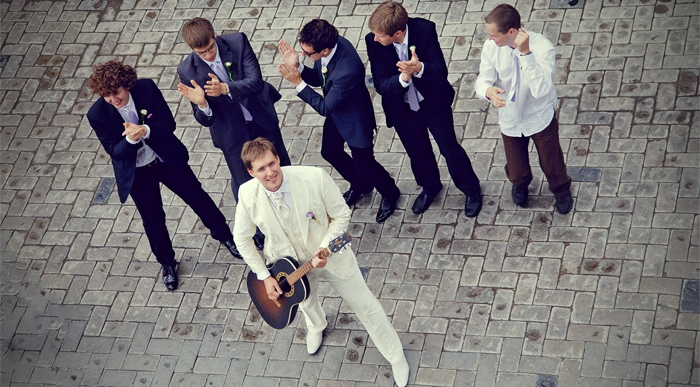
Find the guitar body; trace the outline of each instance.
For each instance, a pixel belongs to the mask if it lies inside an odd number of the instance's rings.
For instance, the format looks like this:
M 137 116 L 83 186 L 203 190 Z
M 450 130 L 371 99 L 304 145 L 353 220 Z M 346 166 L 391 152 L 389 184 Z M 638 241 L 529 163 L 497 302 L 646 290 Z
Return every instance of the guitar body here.
M 254 304 L 264 321 L 272 327 L 276 329 L 283 329 L 293 322 L 298 309 L 298 305 L 306 299 L 310 291 L 309 283 L 307 277 L 303 276 L 297 281 L 290 285 L 285 278 L 300 267 L 291 257 L 284 257 L 279 259 L 270 267 L 268 267 L 272 277 L 276 279 L 284 293 L 276 300 L 280 305 L 279 307 L 274 301 L 269 299 L 264 282 L 257 279 L 257 275 L 253 272 L 249 271 L 247 277 L 247 283 L 248 291 Z

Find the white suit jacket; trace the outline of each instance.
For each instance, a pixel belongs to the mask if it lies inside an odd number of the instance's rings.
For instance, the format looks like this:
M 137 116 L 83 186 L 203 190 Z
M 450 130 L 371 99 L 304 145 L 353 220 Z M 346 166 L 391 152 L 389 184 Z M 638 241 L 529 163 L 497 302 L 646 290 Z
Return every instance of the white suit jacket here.
M 346 204 L 338 187 L 329 175 L 322 168 L 303 166 L 289 166 L 281 168 L 292 195 L 294 215 L 290 225 L 281 224 L 262 184 L 256 179 L 249 180 L 240 187 L 233 233 L 236 246 L 251 270 L 257 274 L 265 270 L 266 264 L 273 264 L 279 257 L 290 256 L 298 258 L 285 232 L 283 227 L 295 227 L 299 229 L 308 250 L 313 252 L 320 247 L 327 247 L 330 241 L 344 232 L 349 224 L 351 212 Z M 346 248 L 342 254 L 334 254 L 329 258 L 325 269 L 335 276 L 345 279 L 350 277 L 354 272 L 357 262 L 354 254 L 350 248 Z M 261 257 L 252 240 L 257 225 L 266 236 L 263 252 L 265 260 Z M 307 218 L 307 212 L 312 212 L 315 219 Z

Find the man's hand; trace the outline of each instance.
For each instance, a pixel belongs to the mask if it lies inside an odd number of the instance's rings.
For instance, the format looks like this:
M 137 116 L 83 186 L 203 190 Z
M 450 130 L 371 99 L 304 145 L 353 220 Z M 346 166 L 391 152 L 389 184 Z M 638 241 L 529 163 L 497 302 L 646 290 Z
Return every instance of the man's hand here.
M 264 279 L 263 281 L 266 288 L 266 291 L 270 300 L 274 300 L 278 299 L 281 294 L 283 293 L 277 281 L 271 276 Z
M 327 262 L 327 257 L 329 256 L 329 252 L 328 249 L 324 248 L 320 248 L 316 250 L 314 258 L 312 258 L 312 266 L 315 268 L 322 268 L 326 266 Z
M 204 87 L 207 96 L 212 97 L 217 97 L 223 94 L 228 94 L 228 87 L 225 83 L 221 82 L 215 74 L 209 73 L 211 80 L 207 81 Z
M 134 124 L 130 122 L 124 122 L 124 127 L 125 129 L 121 136 L 125 136 L 134 142 L 138 142 L 142 137 L 146 135 L 147 131 L 146 126 Z
M 281 63 L 279 66 L 279 72 L 286 80 L 290 82 L 296 87 L 301 83 L 302 79 L 297 67 L 291 66 L 285 63 Z
M 413 75 L 418 74 L 422 70 L 423 64 L 419 60 L 414 46 L 411 46 L 411 59 L 407 61 L 400 61 L 396 64 L 399 69 L 401 73 Z
M 179 83 L 177 87 L 180 94 L 203 109 L 208 106 L 205 96 L 204 90 L 197 84 L 195 80 L 190 81 L 193 87 L 189 87 L 183 83 Z
M 293 68 L 298 69 L 300 65 L 298 53 L 294 49 L 291 45 L 284 40 L 280 40 L 278 44 L 278 50 L 282 55 L 284 63 Z
M 485 95 L 491 102 L 494 106 L 498 108 L 505 107 L 506 103 L 505 99 L 499 95 L 506 93 L 506 91 L 502 89 L 495 86 L 491 87 L 487 88 Z
M 514 42 L 516 46 L 521 53 L 521 55 L 527 55 L 531 52 L 529 48 L 529 36 L 524 29 L 520 28 Z

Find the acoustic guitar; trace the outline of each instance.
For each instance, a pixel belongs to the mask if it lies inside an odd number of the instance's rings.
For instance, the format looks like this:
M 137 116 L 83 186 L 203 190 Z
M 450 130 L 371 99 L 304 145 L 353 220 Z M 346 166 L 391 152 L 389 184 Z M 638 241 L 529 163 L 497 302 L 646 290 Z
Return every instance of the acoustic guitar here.
M 254 304 L 264 321 L 276 329 L 283 329 L 292 323 L 296 315 L 300 303 L 307 299 L 310 291 L 309 282 L 305 275 L 313 268 L 311 260 L 300 266 L 292 257 L 284 257 L 279 259 L 272 265 L 268 267 L 272 277 L 276 279 L 283 293 L 277 300 L 270 300 L 263 281 L 257 279 L 255 272 L 249 271 L 247 277 L 247 283 L 248 291 Z M 330 241 L 327 250 L 329 254 L 338 252 L 351 242 L 350 234 L 344 233 Z

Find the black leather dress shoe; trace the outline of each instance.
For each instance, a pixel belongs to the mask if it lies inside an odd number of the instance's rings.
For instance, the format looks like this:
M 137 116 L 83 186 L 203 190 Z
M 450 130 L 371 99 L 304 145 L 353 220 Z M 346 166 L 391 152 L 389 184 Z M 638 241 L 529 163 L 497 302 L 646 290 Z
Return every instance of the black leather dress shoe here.
M 572 210 L 573 204 L 573 199 L 569 191 L 565 193 L 565 194 L 556 198 L 555 209 L 561 214 L 566 214 Z
M 265 235 L 258 229 L 257 228 L 256 233 L 253 237 L 253 240 L 257 249 L 262 251 L 264 247 Z
M 171 291 L 176 290 L 178 285 L 178 277 L 177 273 L 178 269 L 178 265 L 179 264 L 175 263 L 171 265 L 162 265 L 162 275 L 163 281 L 167 289 Z
M 414 202 L 412 206 L 412 211 L 416 214 L 420 214 L 426 211 L 438 195 L 442 187 L 440 189 L 435 191 L 434 193 L 430 193 L 424 189 L 417 197 Z
M 465 217 L 476 217 L 479 213 L 482 207 L 482 197 L 480 191 L 478 193 L 467 195 L 465 203 Z
M 528 201 L 528 186 L 523 184 L 524 185 L 513 185 L 511 190 L 512 198 L 513 202 L 517 205 L 523 207 L 527 207 Z
M 233 256 L 239 259 L 243 258 L 239 251 L 238 250 L 233 240 L 229 240 L 222 242 L 222 243 Z
M 394 212 L 396 208 L 396 204 L 397 200 L 392 201 L 385 198 L 382 198 L 379 209 L 377 213 L 376 220 L 379 224 L 383 222 L 391 216 Z
M 343 194 L 343 197 L 345 201 L 348 206 L 352 206 L 363 196 L 370 194 L 373 190 L 372 186 L 366 191 L 360 191 L 351 187 L 350 189 Z

